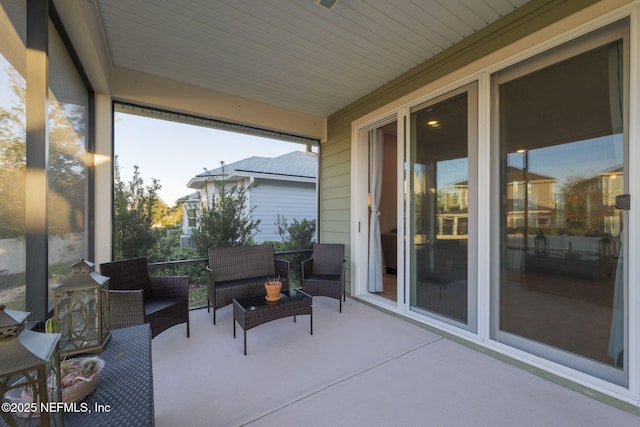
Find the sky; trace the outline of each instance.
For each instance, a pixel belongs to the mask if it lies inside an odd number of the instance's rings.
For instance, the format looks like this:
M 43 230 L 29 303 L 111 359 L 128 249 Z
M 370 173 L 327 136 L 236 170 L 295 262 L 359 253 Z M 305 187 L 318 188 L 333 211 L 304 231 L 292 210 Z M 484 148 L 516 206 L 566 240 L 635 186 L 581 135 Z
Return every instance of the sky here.
M 306 148 L 301 144 L 225 131 L 122 113 L 116 113 L 114 139 L 114 152 L 117 156 L 122 180 L 128 183 L 132 176 L 134 166 L 138 166 L 145 185 L 150 185 L 152 177 L 158 179 L 162 187 L 157 193 L 168 206 L 173 206 L 176 200 L 197 191 L 186 186 L 190 179 L 203 171 L 219 167 L 221 161 L 228 164 L 253 156 L 273 157 Z
M 623 164 L 623 143 L 621 134 L 600 137 L 529 150 L 529 171 L 541 175 L 556 178 L 560 184 L 566 179 L 578 177 L 585 178 L 591 178 L 604 171 Z M 523 168 L 524 162 L 524 153 L 510 153 L 509 158 L 509 164 L 517 168 Z

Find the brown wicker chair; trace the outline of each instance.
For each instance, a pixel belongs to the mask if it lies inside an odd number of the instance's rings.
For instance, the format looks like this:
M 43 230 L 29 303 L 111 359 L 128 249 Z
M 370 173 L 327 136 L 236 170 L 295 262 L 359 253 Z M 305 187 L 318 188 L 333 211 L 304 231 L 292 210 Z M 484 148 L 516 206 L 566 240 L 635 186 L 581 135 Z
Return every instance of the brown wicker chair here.
M 314 244 L 312 258 L 306 260 L 302 262 L 302 287 L 304 292 L 313 296 L 324 296 L 334 298 L 340 300 L 339 310 L 341 313 L 342 305 L 342 300 L 346 301 L 345 282 L 345 273 L 344 244 Z
M 172 326 L 186 322 L 187 332 L 187 337 L 190 337 L 189 312 L 189 301 L 188 297 L 189 287 L 188 276 L 149 276 L 146 258 L 141 257 L 106 263 L 100 265 L 101 274 L 109 277 L 110 321 L 111 330 L 144 323 L 150 324 L 153 337 Z
M 213 306 L 213 324 L 216 324 L 216 310 L 230 304 L 234 299 L 254 296 L 265 295 L 264 282 L 277 279 L 282 282 L 282 291 L 287 291 L 289 287 L 289 277 L 290 265 L 288 261 L 275 259 L 273 245 L 263 244 L 231 247 L 209 248 L 208 252 L 209 258 L 209 263 L 207 267 L 208 277 L 208 302 L 207 306 L 208 312 Z

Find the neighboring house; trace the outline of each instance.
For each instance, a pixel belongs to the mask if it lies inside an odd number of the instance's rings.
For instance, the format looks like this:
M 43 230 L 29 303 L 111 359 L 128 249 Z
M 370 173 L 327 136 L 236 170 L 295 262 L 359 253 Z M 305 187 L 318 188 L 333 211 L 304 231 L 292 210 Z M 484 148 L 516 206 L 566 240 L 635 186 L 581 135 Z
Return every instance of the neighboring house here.
M 183 209 L 181 228 L 181 232 L 180 247 L 187 247 L 192 246 L 191 236 L 191 231 L 197 224 L 197 219 L 200 202 L 200 193 L 194 192 L 177 200 L 177 204 L 181 205 Z
M 219 188 L 214 183 L 224 181 L 227 186 L 253 186 L 247 193 L 247 207 L 253 220 L 260 220 L 259 230 L 252 239 L 257 243 L 282 239 L 276 230 L 276 223 L 279 215 L 290 223 L 294 220 L 315 220 L 317 209 L 316 177 L 317 171 L 317 154 L 309 151 L 296 151 L 273 158 L 253 156 L 197 175 L 188 182 L 187 187 L 200 190 L 179 200 L 183 206 L 183 216 L 181 245 L 186 246 L 192 245 L 189 237 L 193 228 L 197 226 L 197 220 L 201 206 L 201 201 L 215 196 Z

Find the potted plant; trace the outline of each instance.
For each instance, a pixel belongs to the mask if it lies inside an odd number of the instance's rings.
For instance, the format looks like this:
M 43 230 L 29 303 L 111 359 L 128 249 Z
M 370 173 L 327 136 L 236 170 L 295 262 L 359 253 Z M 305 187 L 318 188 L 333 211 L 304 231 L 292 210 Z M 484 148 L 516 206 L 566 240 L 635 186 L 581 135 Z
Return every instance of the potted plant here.
M 270 280 L 265 283 L 265 288 L 267 293 L 266 298 L 267 301 L 279 301 L 281 297 L 280 295 L 282 284 L 279 277 L 276 279 Z

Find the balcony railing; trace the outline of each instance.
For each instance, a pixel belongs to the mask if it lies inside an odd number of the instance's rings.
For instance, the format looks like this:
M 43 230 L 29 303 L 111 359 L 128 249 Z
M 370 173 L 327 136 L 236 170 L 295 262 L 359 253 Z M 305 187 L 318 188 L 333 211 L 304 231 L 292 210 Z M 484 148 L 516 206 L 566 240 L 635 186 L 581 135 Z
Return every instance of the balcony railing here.
M 208 258 L 200 258 L 196 259 L 149 263 L 148 266 L 151 274 L 157 276 L 161 276 L 184 275 L 189 276 L 190 290 L 189 289 L 190 307 L 191 309 L 206 307 L 207 299 L 207 286 L 206 267 L 208 263 Z M 301 287 L 301 262 L 310 256 L 312 249 L 304 249 L 302 250 L 292 250 L 275 252 L 275 257 L 279 259 L 283 259 L 290 262 L 290 287 Z

